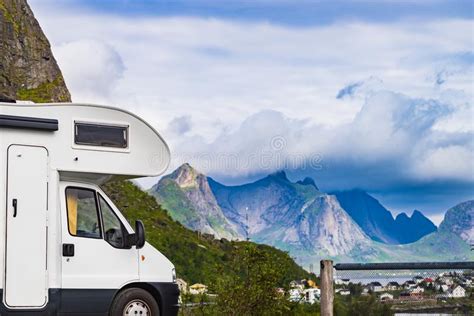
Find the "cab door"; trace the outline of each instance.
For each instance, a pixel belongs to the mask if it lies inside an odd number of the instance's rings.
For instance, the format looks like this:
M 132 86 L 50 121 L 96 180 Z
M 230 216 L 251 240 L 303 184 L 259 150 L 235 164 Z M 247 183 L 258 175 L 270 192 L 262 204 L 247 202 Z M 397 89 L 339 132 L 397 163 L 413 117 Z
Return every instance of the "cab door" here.
M 63 229 L 62 286 L 63 290 L 67 289 L 82 290 L 95 290 L 93 291 L 82 291 L 83 295 L 93 295 L 97 297 L 104 295 L 104 300 L 109 295 L 126 284 L 139 279 L 138 262 L 138 250 L 133 246 L 127 248 L 124 244 L 124 239 L 127 233 L 134 233 L 109 199 L 96 187 L 84 184 L 72 183 L 62 183 L 61 188 L 63 197 L 62 201 Z

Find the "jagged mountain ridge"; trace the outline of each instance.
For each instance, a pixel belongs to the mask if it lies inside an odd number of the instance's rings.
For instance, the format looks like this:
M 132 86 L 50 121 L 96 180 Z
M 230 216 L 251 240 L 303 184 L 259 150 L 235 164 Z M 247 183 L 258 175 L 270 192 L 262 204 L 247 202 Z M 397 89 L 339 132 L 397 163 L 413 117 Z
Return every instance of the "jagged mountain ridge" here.
M 248 226 L 248 233 L 251 240 L 272 245 L 282 249 L 299 249 L 312 252 L 323 252 L 329 255 L 338 255 L 345 254 L 358 245 L 365 245 L 369 244 L 369 239 L 353 220 L 340 206 L 336 198 L 319 191 L 314 181 L 290 182 L 284 172 L 277 172 L 253 183 L 233 187 L 225 186 L 211 179 L 210 185 L 225 216 L 243 231 Z
M 420 212 L 415 210 L 410 218 L 406 213 L 401 213 L 394 219 L 391 212 L 386 209 L 378 200 L 361 190 L 340 191 L 334 193 L 341 205 L 358 224 L 371 239 L 388 244 L 405 244 L 412 243 L 431 233 L 436 231 L 436 226 L 426 217 Z
M 400 244 L 408 244 L 417 241 L 423 237 L 429 234 L 437 231 L 437 227 L 425 216 L 418 210 L 414 210 L 412 215 L 408 216 L 406 213 L 399 213 L 395 219 L 395 225 L 393 225 L 399 229 L 394 231 L 394 234 L 397 238 Z
M 225 186 L 195 170 L 189 164 L 185 164 L 169 175 L 164 177 L 148 191 L 164 208 L 168 209 L 171 216 L 189 228 L 214 235 L 218 238 L 243 239 L 249 237 L 253 241 L 270 245 L 283 249 L 298 249 L 302 251 L 319 252 L 332 256 L 348 254 L 354 247 L 367 247 L 371 241 L 352 219 L 340 206 L 336 198 L 319 191 L 314 181 L 307 180 L 297 183 L 290 182 L 284 172 L 277 172 L 253 183 L 240 186 Z
M 212 230 L 212 224 L 192 220 L 201 216 L 199 211 L 206 212 L 203 208 L 207 207 L 209 212 L 218 219 L 220 224 L 228 221 L 227 229 L 233 237 L 244 238 L 248 235 L 258 239 L 265 231 L 275 229 L 281 222 L 286 227 L 296 227 L 296 221 L 302 211 L 317 197 L 326 195 L 318 189 L 313 179 L 309 178 L 294 183 L 289 180 L 284 172 L 277 172 L 254 182 L 237 186 L 226 186 L 196 171 L 188 164 L 184 164 L 169 176 L 165 177 L 149 191 L 162 203 L 167 204 L 178 201 L 185 205 L 164 205 L 171 209 L 171 213 L 190 228 L 199 230 L 209 233 L 214 233 L 218 237 L 224 237 L 221 233 Z M 403 244 L 413 242 L 436 230 L 436 226 L 419 211 L 415 211 L 411 217 L 403 213 L 398 215 L 396 219 L 375 198 L 360 190 L 354 190 L 333 193 L 341 206 L 357 224 L 367 236 L 376 241 L 389 244 Z M 192 190 L 186 189 L 186 184 L 181 180 L 175 177 L 184 170 L 188 170 L 184 174 L 196 173 L 202 187 L 195 192 L 206 192 L 203 195 L 191 194 Z M 175 190 L 188 196 L 183 200 L 176 197 L 170 199 L 164 196 Z M 192 203 L 187 203 L 192 195 Z M 196 206 L 197 210 L 193 210 L 192 204 Z M 197 183 L 195 187 L 201 186 Z
M 220 205 L 225 216 L 236 225 L 240 227 L 240 234 L 246 234 L 246 226 L 248 226 L 248 234 L 252 236 L 272 227 L 275 223 L 294 219 L 308 201 L 308 196 L 316 196 L 320 193 L 314 186 L 291 183 L 287 178 L 285 172 L 277 172 L 255 182 L 239 186 L 225 186 L 209 178 L 209 183 L 219 205 Z
M 176 170 L 171 177 L 165 177 L 149 191 L 168 209 L 173 217 L 192 229 L 215 234 L 218 237 L 223 237 L 222 230 L 226 230 L 234 238 L 243 239 L 247 237 L 256 242 L 271 245 L 288 252 L 302 263 L 311 263 L 323 257 L 347 261 L 361 261 L 365 262 L 387 260 L 462 260 L 471 256 L 467 243 L 456 234 L 450 231 L 426 233 L 418 242 L 402 245 L 395 245 L 374 240 L 341 205 L 337 195 L 327 194 L 319 191 L 314 181 L 307 179 L 294 183 L 289 180 L 284 172 L 277 172 L 255 182 L 237 186 L 226 186 L 198 172 L 200 181 L 186 181 L 176 176 L 182 168 L 193 171 L 192 167 L 187 164 Z M 425 217 L 416 210 L 411 217 L 400 215 L 396 219 L 377 201 L 370 196 L 389 214 L 392 221 L 403 226 L 408 218 L 408 227 L 415 221 L 424 221 Z M 192 202 L 189 198 L 189 187 L 207 194 L 193 194 L 194 199 L 204 198 L 207 202 L 197 201 Z M 220 224 L 214 227 L 209 219 L 218 215 Z M 178 189 L 178 193 L 174 193 L 174 199 L 169 199 L 169 193 Z M 202 226 L 203 220 L 192 221 L 194 217 L 204 218 L 206 224 Z M 179 196 L 187 196 L 182 206 Z M 197 207 L 210 202 L 212 207 Z

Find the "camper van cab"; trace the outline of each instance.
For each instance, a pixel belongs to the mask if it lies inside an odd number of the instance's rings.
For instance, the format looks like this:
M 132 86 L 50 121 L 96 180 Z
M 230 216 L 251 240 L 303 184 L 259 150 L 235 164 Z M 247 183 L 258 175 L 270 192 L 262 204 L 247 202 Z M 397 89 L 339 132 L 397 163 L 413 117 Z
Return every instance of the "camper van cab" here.
M 159 134 L 148 124 L 139 117 L 120 109 L 102 106 L 77 104 L 30 104 L 0 103 L 0 250 L 1 292 L 0 315 L 177 315 L 179 294 L 174 266 L 165 256 L 146 242 L 143 224 L 139 220 L 131 226 L 100 186 L 108 181 L 160 175 L 166 170 L 170 159 L 169 149 Z

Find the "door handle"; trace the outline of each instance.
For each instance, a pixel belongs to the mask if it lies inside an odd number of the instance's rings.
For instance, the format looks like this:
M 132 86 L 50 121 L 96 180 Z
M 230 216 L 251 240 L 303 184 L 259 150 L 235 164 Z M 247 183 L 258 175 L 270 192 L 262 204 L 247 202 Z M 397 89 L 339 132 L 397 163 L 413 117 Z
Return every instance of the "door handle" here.
M 17 215 L 17 199 L 13 199 L 12 201 L 13 211 L 14 209 L 13 217 L 16 217 Z
M 75 254 L 75 249 L 74 244 L 63 244 L 63 256 L 66 257 L 73 257 Z

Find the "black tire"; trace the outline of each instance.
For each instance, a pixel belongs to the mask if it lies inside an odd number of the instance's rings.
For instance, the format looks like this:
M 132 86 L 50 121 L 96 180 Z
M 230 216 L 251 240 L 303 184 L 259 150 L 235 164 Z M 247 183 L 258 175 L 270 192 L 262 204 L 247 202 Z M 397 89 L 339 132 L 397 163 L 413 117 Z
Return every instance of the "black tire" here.
M 145 309 L 149 310 L 149 316 L 159 316 L 160 314 L 158 303 L 155 299 L 150 293 L 145 290 L 138 288 L 130 288 L 122 291 L 117 295 L 113 301 L 111 306 L 109 316 L 123 316 L 126 308 L 135 305 L 140 308 L 139 304 Z M 124 314 L 126 315 L 135 316 L 140 314 L 130 313 L 132 314 Z M 143 316 L 146 314 L 141 314 Z

